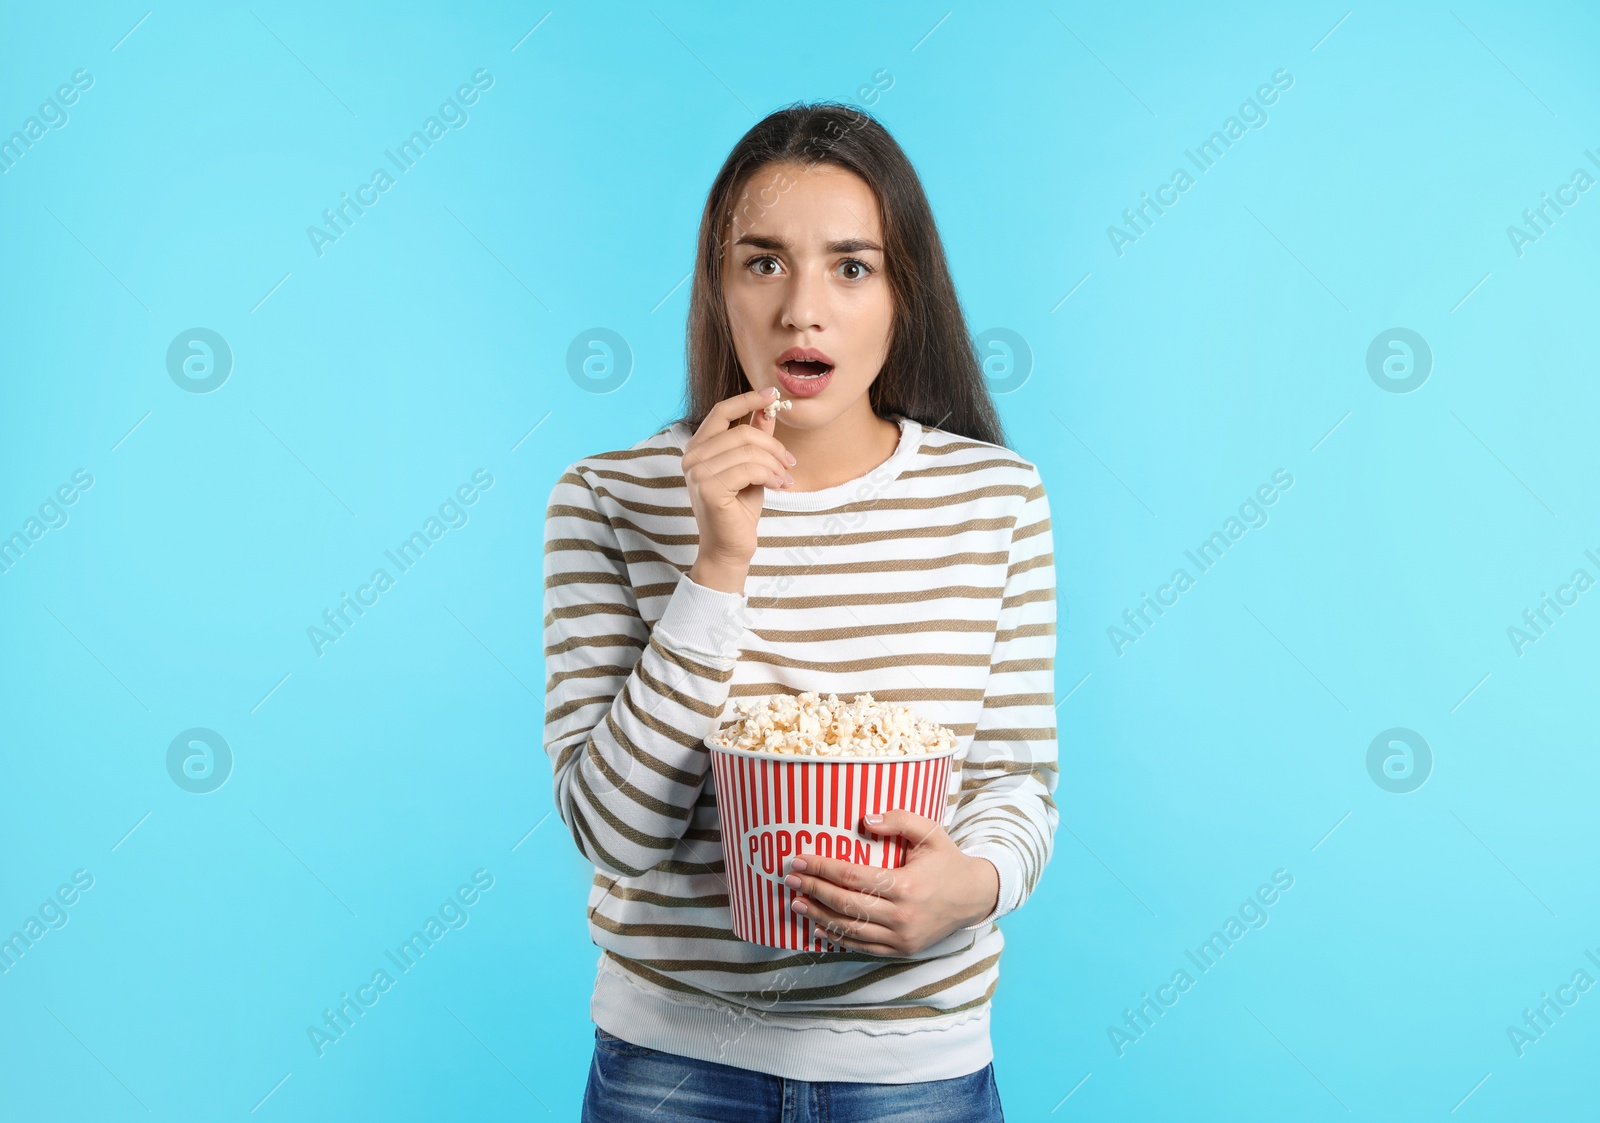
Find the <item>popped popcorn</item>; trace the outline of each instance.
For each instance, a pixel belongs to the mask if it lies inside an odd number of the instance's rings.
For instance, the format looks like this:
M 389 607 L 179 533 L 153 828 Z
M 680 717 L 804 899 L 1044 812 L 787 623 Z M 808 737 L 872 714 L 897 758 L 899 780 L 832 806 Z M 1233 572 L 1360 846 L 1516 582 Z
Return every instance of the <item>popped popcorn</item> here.
M 872 758 L 936 754 L 953 751 L 957 736 L 947 727 L 920 717 L 910 707 L 875 701 L 870 693 L 858 693 L 850 703 L 831 693 L 823 699 L 818 692 L 810 691 L 794 695 L 777 694 L 752 702 L 734 701 L 739 719 L 706 739 L 708 744 L 731 750 L 838 758 Z
M 792 399 L 775 399 L 763 408 L 765 416 L 768 420 L 774 419 L 776 414 L 780 409 L 785 410 L 792 409 Z

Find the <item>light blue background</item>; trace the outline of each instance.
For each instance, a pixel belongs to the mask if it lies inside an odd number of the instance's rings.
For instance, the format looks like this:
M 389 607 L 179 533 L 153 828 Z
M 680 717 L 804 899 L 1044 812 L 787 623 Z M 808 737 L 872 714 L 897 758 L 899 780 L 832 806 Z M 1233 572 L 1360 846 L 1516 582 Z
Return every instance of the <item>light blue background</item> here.
M 575 1118 L 591 1048 L 585 866 L 556 817 L 542 742 L 541 516 L 553 480 L 574 458 L 641 440 L 680 410 L 687 273 L 704 194 L 725 153 L 760 115 L 797 98 L 851 98 L 882 69 L 894 82 L 871 106 L 911 155 L 931 197 L 973 333 L 1007 327 L 1029 341 L 1034 361 L 1023 386 L 998 398 L 1012 446 L 1041 467 L 1052 502 L 1058 580 L 1062 830 L 1043 886 L 1011 919 L 994 1020 L 997 1074 L 1010 1119 L 1572 1119 L 1599 1112 L 1600 991 L 1583 998 L 1519 1058 L 1506 1031 L 1600 949 L 1594 806 L 1598 591 L 1518 655 L 1505 630 L 1599 551 L 1594 449 L 1600 192 L 1589 192 L 1519 257 L 1505 231 L 1600 150 L 1599 19 L 1589 5 L 1455 6 L 1139 6 L 645 7 L 266 5 L 8 6 L 0 18 L 0 132 L 10 134 L 78 67 L 95 85 L 0 181 L 0 532 L 11 534 L 80 467 L 96 482 L 0 581 L 4 662 L 0 936 L 82 868 L 95 885 L 0 981 L 0 1115 L 27 1120 Z M 304 233 L 479 67 L 496 80 L 453 130 L 319 258 Z M 495 484 L 343 639 L 316 655 L 305 631 L 481 467 Z M 1270 113 L 1119 258 L 1105 233 L 1279 67 L 1295 77 Z M 320 1058 L 306 1033 L 479 868 L 496 879 L 468 916 Z M 1143 638 L 1118 654 L 1106 631 L 1280 467 L 1295 485 Z M 1279 868 L 1294 887 L 1122 1057 L 1107 1032 Z M 168 742 L 194 725 L 221 732 L 235 760 L 221 789 L 190 795 L 166 771 Z M 1368 775 L 1368 742 L 1395 725 L 1420 732 L 1435 757 L 1423 787 L 1392 795 Z M 195 325 L 221 333 L 235 360 L 220 390 L 190 394 L 168 377 L 168 344 Z M 1368 343 L 1397 325 L 1426 337 L 1433 369 L 1415 393 L 1386 393 L 1367 373 Z M 625 385 L 597 395 L 569 375 L 568 345 L 595 326 L 621 333 L 633 354 Z

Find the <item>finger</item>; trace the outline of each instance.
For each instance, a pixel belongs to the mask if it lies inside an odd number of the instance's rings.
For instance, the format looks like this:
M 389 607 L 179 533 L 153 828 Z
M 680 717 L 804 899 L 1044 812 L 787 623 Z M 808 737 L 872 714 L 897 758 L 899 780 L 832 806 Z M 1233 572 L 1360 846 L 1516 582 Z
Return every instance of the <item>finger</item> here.
M 897 809 L 884 812 L 880 822 L 875 824 L 863 819 L 862 826 L 864 830 L 880 834 L 904 836 L 913 840 L 913 847 L 922 846 L 938 847 L 947 844 L 954 845 L 940 823 L 907 810 Z
M 696 467 L 696 479 L 700 478 L 699 473 L 710 472 L 731 491 L 736 492 L 752 484 L 773 487 L 782 487 L 786 485 L 787 468 L 772 454 L 752 446 L 745 446 L 701 462 Z
M 802 887 L 809 893 L 808 877 L 858 891 L 882 895 L 894 885 L 893 871 L 881 868 L 807 854 L 799 854 L 791 861 L 791 870 L 801 877 Z M 803 859 L 805 869 L 801 870 L 792 863 Z
M 831 932 L 866 943 L 891 944 L 898 939 L 898 934 L 887 926 L 870 919 L 855 916 L 833 909 L 814 899 L 806 899 L 807 909 L 803 912 L 816 924 Z
M 863 893 L 871 893 L 881 897 L 890 892 L 894 885 L 894 870 L 887 870 L 879 865 L 862 865 L 857 862 L 847 862 L 837 857 L 817 857 L 812 854 L 795 854 L 794 859 L 790 859 L 790 867 L 797 870 L 799 862 L 805 862 L 807 869 L 799 871 Z
M 725 471 L 742 462 L 752 462 L 763 466 L 781 476 L 787 471 L 787 466 L 772 452 L 762 447 L 751 444 L 740 444 L 721 452 L 700 458 L 695 464 L 703 465 L 707 470 Z
M 829 909 L 834 913 L 858 921 L 875 923 L 887 927 L 893 927 L 891 922 L 898 913 L 897 903 L 877 894 L 859 892 L 836 885 L 830 882 L 813 879 L 807 885 L 803 878 L 800 886 L 789 886 L 802 898 Z
M 781 394 L 763 403 L 763 408 L 754 411 L 750 418 L 750 427 L 759 432 L 770 435 L 775 432 L 777 414 L 780 410 L 772 410 L 769 417 L 769 407 L 780 400 Z
M 749 415 L 776 398 L 776 387 L 762 390 L 754 390 L 720 401 L 713 405 L 696 431 L 696 435 L 712 433 L 724 429 L 745 415 Z
M 790 453 L 785 443 L 775 435 L 771 426 L 762 415 L 761 423 L 738 427 L 743 438 L 768 449 L 785 462 L 791 459 Z
M 849 950 L 880 956 L 901 958 L 906 954 L 899 949 L 888 945 L 858 941 L 838 934 L 828 933 L 827 938 L 833 942 Z
M 789 859 L 789 872 L 804 873 L 852 889 L 864 889 L 869 888 L 874 872 L 883 873 L 874 865 L 859 865 L 854 862 L 843 862 L 834 857 L 819 857 L 814 854 L 796 854 Z
M 697 486 L 706 494 L 713 495 L 720 491 L 732 495 L 738 495 L 753 486 L 777 490 L 785 487 L 785 480 L 766 468 L 745 462 L 722 471 L 706 469 L 707 478 L 698 478 Z
M 747 430 L 750 438 L 758 440 L 771 449 L 785 464 L 790 466 L 797 463 L 783 442 L 775 436 L 776 413 L 769 419 L 764 409 L 753 414 L 751 424 L 740 428 Z
M 751 446 L 763 448 L 787 464 L 790 457 L 786 446 L 777 437 L 753 424 L 747 425 L 740 424 L 710 436 L 703 441 L 692 442 L 685 448 L 685 457 L 693 455 L 697 458 L 708 458 L 736 448 Z

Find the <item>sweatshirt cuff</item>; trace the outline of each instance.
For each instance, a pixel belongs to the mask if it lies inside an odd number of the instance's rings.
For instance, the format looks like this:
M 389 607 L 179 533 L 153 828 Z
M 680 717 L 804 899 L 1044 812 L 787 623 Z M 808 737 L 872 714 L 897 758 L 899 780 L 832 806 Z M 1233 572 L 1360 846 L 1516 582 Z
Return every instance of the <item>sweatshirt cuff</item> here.
M 987 859 L 993 864 L 999 874 L 999 887 L 997 904 L 994 910 L 977 923 L 965 927 L 961 930 L 971 930 L 983 927 L 999 919 L 1014 909 L 1017 904 L 1017 896 L 1021 883 L 1021 871 L 1013 851 L 1005 844 L 995 841 L 985 841 L 960 848 L 967 856 Z
M 696 655 L 727 668 L 736 662 L 746 628 L 747 596 L 713 589 L 697 584 L 684 570 L 661 617 L 653 629 L 667 645 L 684 652 Z

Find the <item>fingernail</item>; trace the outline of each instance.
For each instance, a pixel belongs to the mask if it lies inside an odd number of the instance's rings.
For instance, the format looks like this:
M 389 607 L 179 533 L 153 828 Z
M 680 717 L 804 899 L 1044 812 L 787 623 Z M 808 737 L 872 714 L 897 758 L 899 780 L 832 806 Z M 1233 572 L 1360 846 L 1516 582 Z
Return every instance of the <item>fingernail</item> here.
M 797 889 L 801 887 L 801 878 L 792 874 L 784 878 L 784 883 L 788 888 Z
M 768 396 L 775 397 L 779 394 L 780 390 L 776 387 L 770 387 L 769 390 Z
M 789 465 L 793 466 L 797 465 L 797 461 L 795 457 L 791 454 L 786 454 Z
M 806 913 L 808 910 L 808 903 L 802 900 L 795 900 L 792 905 L 793 910 L 799 913 Z
M 869 814 L 865 816 L 865 821 L 869 824 L 875 825 L 880 824 L 883 820 L 883 816 L 880 814 Z
M 795 857 L 791 859 L 790 867 L 791 871 L 796 871 L 803 872 L 808 868 L 805 859 L 800 857 Z
M 784 478 L 786 486 L 793 484 L 794 480 L 792 475 L 786 473 Z

